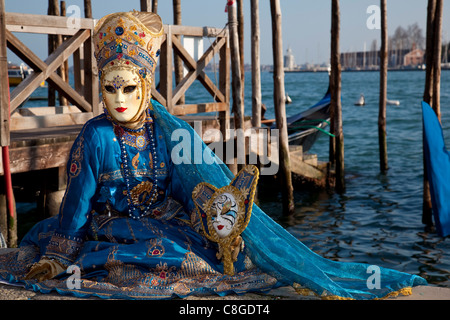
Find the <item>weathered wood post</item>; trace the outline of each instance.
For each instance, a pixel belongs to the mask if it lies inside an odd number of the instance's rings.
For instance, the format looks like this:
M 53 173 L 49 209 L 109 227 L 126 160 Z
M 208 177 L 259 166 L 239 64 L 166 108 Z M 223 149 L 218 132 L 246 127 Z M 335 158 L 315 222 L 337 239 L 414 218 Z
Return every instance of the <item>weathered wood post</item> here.
M 432 106 L 438 117 L 441 121 L 440 100 L 440 87 L 441 67 L 442 45 L 442 30 L 443 8 L 443 0 L 437 0 L 436 5 L 435 17 L 434 24 L 434 39 L 433 62 L 433 86 Z
M 238 27 L 239 49 L 240 60 L 241 78 L 241 87 L 242 101 L 245 101 L 245 79 L 244 56 L 244 1 L 242 0 L 237 0 L 237 15 Z
M 68 61 L 67 59 L 61 67 L 60 66 L 59 72 L 63 80 L 68 83 L 69 81 L 69 70 Z M 66 15 L 66 2 L 64 1 L 60 1 L 60 15 L 65 17 Z M 67 98 L 60 94 L 59 96 L 59 100 L 60 106 L 67 106 L 68 104 Z M 61 42 L 65 41 L 66 37 L 62 37 Z
M 152 0 L 140 0 L 140 10 L 144 12 L 152 12 Z
M 340 15 L 339 0 L 332 0 L 332 12 L 331 35 L 331 77 L 330 75 L 331 83 L 330 88 L 331 102 L 331 106 L 333 118 L 331 121 L 334 123 L 335 149 L 334 159 L 336 175 L 336 185 L 335 187 L 337 192 L 345 192 L 344 152 L 344 138 L 342 126 L 341 90 L 341 71 L 339 47 L 340 29 Z
M 232 1 L 229 1 L 228 10 L 228 21 L 230 36 L 231 61 L 232 73 L 232 96 L 234 101 L 233 106 L 235 107 L 234 114 L 234 121 L 236 129 L 244 129 L 244 103 L 242 99 L 242 89 L 240 61 L 239 46 L 239 42 L 237 26 L 237 15 L 236 2 Z
M 234 134 L 230 138 L 236 142 L 236 150 L 245 145 L 244 137 L 238 133 L 245 129 L 244 120 L 244 104 L 242 90 L 239 47 L 237 12 L 236 3 L 235 1 L 228 1 L 227 11 L 228 9 L 228 22 L 230 37 L 231 63 L 232 77 L 232 91 L 233 103 L 234 125 L 234 129 L 239 129 L 235 132 L 238 139 L 234 140 Z M 245 156 L 239 159 L 233 156 L 235 164 L 228 165 L 234 174 L 242 168 L 245 163 Z M 232 158 L 227 155 L 227 158 Z M 239 152 L 237 152 L 238 156 Z
M 48 55 L 50 55 L 58 46 L 58 35 L 54 35 L 50 34 L 48 36 Z M 49 0 L 48 5 L 48 9 L 47 14 L 50 15 L 54 15 L 56 16 L 60 14 L 59 11 L 59 7 L 58 0 Z M 48 86 L 48 105 L 51 106 L 55 106 L 56 104 L 56 91 L 54 87 L 49 83 Z
M 0 226 L 2 232 L 9 247 L 17 247 L 17 218 L 13 191 L 12 187 L 10 165 L 9 155 L 10 135 L 10 126 L 9 89 L 7 51 L 6 26 L 6 16 L 4 0 L 0 0 L 0 142 L 2 154 L 2 161 L 4 169 L 4 176 L 2 180 L 4 181 L 4 188 L 0 188 L 5 191 L 0 198 L 2 207 L 6 209 L 1 211 L 0 224 L 7 223 L 5 225 Z
M 251 35 L 252 42 L 251 48 L 252 66 L 252 127 L 261 127 L 261 106 L 262 100 L 261 95 L 261 78 L 260 55 L 260 33 L 259 10 L 259 0 L 251 0 Z
M 385 173 L 388 169 L 387 137 L 386 124 L 386 110 L 387 88 L 388 59 L 388 39 L 387 16 L 387 0 L 380 0 L 381 10 L 381 38 L 380 61 L 380 81 L 379 104 L 378 127 L 379 151 L 380 171 Z
M 152 12 L 157 13 L 158 9 L 158 0 L 153 0 L 152 3 Z
M 423 100 L 426 102 L 432 107 L 441 122 L 440 105 L 440 85 L 441 63 L 441 38 L 442 26 L 443 4 L 443 0 L 428 0 L 427 13 L 426 65 L 425 86 Z M 423 182 L 423 195 L 422 222 L 428 231 L 432 230 L 434 224 L 432 216 L 432 206 L 429 183 L 427 176 L 427 170 L 425 162 L 423 158 L 424 177 Z
M 174 62 L 175 76 L 176 86 L 180 83 L 183 78 L 183 62 L 181 58 L 175 53 L 174 54 Z M 181 0 L 173 0 L 173 11 L 174 25 L 181 25 L 182 23 L 181 6 Z M 185 102 L 185 97 L 186 96 L 182 95 L 179 100 L 174 103 L 179 104 L 184 104 Z M 178 39 L 181 36 L 177 36 Z
M 85 17 L 88 18 L 92 18 L 92 7 L 91 0 L 84 0 L 84 9 Z
M 432 91 L 433 83 L 433 62 L 434 40 L 434 26 L 436 6 L 436 0 L 428 0 L 427 11 L 427 18 L 426 41 L 426 63 L 425 88 L 424 92 L 423 99 L 426 103 L 427 102 L 431 107 L 432 103 L 433 89 Z
M 282 20 L 280 2 L 279 0 L 270 0 L 271 7 L 272 27 L 272 40 L 274 67 L 273 77 L 274 79 L 274 102 L 276 122 L 277 128 L 279 132 L 280 141 L 279 146 L 279 169 L 281 180 L 281 186 L 283 198 L 283 212 L 286 214 L 292 214 L 295 208 L 293 192 L 292 177 L 290 166 L 290 159 L 288 139 L 285 103 L 284 67 L 283 60 L 282 27 Z

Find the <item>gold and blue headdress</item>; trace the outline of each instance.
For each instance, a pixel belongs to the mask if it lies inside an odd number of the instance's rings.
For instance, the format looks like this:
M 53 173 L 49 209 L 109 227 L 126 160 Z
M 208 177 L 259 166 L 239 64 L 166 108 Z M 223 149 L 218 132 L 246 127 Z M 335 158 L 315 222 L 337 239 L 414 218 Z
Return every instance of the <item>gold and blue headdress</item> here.
M 94 53 L 98 66 L 100 81 L 103 82 L 103 75 L 112 70 L 129 70 L 139 78 L 138 82 L 142 83 L 142 98 L 139 110 L 133 118 L 124 123 L 116 121 L 121 125 L 130 128 L 134 128 L 141 127 L 145 119 L 148 117 L 146 111 L 151 104 L 151 90 L 154 73 L 160 52 L 161 43 L 163 39 L 163 24 L 161 19 L 157 14 L 150 12 L 143 12 L 134 11 L 130 12 L 121 12 L 108 15 L 99 20 L 94 31 L 94 44 L 95 48 Z M 111 117 L 106 107 L 104 107 L 105 113 Z
M 117 65 L 135 67 L 143 78 L 151 81 L 158 60 L 163 34 L 163 26 L 161 18 L 156 14 L 149 12 L 121 12 L 108 15 L 99 20 L 94 31 L 95 56 L 100 74 L 104 68 Z

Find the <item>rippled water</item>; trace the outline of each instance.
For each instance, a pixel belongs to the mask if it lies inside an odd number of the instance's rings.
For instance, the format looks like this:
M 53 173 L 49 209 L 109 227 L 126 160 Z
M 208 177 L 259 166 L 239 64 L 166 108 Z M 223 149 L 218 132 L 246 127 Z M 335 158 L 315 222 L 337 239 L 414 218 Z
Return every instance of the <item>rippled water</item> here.
M 378 133 L 377 129 L 379 74 L 375 72 L 346 72 L 342 74 L 342 97 L 345 152 L 346 190 L 345 194 L 330 194 L 324 191 L 295 190 L 296 210 L 292 217 L 282 217 L 280 202 L 281 196 L 272 190 L 259 199 L 263 209 L 315 252 L 333 260 L 370 263 L 423 276 L 431 283 L 450 288 L 450 239 L 443 239 L 432 233 L 426 233 L 421 222 L 423 168 L 422 163 L 422 144 L 421 101 L 423 93 L 425 73 L 418 71 L 405 72 L 388 72 L 388 99 L 400 100 L 400 106 L 387 106 L 388 156 L 389 172 L 380 175 L 378 157 Z M 288 116 L 305 109 L 318 101 L 324 94 L 328 85 L 328 75 L 324 73 L 287 73 L 285 79 L 286 91 L 293 100 L 292 104 L 287 105 L 286 112 Z M 442 119 L 447 145 L 450 146 L 450 71 L 442 71 L 441 104 Z M 262 98 L 268 109 L 266 114 L 267 118 L 274 118 L 272 73 L 262 73 Z M 309 152 L 319 154 L 319 159 L 326 160 L 328 156 L 328 137 L 323 134 Z M 186 103 L 205 102 L 206 91 L 194 85 L 186 95 Z M 246 73 L 246 114 L 251 115 L 251 74 Z M 366 105 L 362 107 L 353 106 L 362 92 L 366 98 Z M 46 95 L 45 89 L 39 89 L 34 95 Z M 210 77 L 214 82 L 218 82 L 217 76 L 211 73 Z M 40 103 L 33 101 L 28 104 Z
M 422 161 L 422 128 L 421 101 L 423 93 L 425 73 L 418 71 L 388 73 L 388 99 L 400 100 L 400 106 L 387 106 L 388 161 L 390 170 L 385 174 L 380 174 L 379 165 L 377 120 L 378 112 L 379 72 L 346 72 L 342 74 L 342 98 L 346 180 L 346 192 L 341 195 L 315 191 L 295 190 L 296 208 L 293 217 L 282 217 L 279 194 L 271 198 L 260 199 L 262 208 L 276 218 L 290 232 L 316 252 L 328 258 L 341 261 L 365 262 L 424 276 L 430 283 L 450 287 L 450 239 L 444 239 L 434 234 L 425 232 L 421 222 L 423 166 Z M 287 115 L 294 114 L 319 100 L 325 91 L 328 84 L 327 73 L 288 73 L 286 77 L 286 90 L 294 102 L 287 106 Z M 450 146 L 450 71 L 442 71 L 441 104 L 442 119 L 447 145 Z M 319 159 L 326 160 L 328 156 L 328 137 L 323 134 L 310 151 L 319 155 Z M 268 115 L 273 111 L 271 74 L 264 74 L 264 101 L 269 108 Z M 353 105 L 362 92 L 366 98 L 366 105 L 362 107 Z

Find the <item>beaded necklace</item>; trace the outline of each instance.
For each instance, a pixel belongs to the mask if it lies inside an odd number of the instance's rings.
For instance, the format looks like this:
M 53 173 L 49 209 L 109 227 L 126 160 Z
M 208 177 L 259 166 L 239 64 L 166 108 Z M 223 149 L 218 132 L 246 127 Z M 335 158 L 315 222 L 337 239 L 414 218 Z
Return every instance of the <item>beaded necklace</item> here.
M 122 161 L 124 179 L 126 184 L 128 205 L 129 217 L 135 219 L 139 219 L 147 214 L 151 206 L 156 200 L 158 196 L 158 190 L 157 185 L 158 181 L 157 172 L 157 158 L 156 147 L 153 130 L 153 122 L 148 113 L 144 126 L 138 129 L 123 128 L 123 127 L 113 123 L 116 129 L 115 131 L 118 136 L 118 140 L 121 152 L 120 156 Z M 125 131 L 137 133 L 141 133 L 145 130 L 144 134 L 146 133 L 150 142 L 150 151 L 153 161 L 153 174 L 154 180 L 152 186 L 152 191 L 147 196 L 143 203 L 148 203 L 147 207 L 139 214 L 135 214 L 138 212 L 140 205 L 133 202 L 131 191 L 131 185 L 130 180 L 132 176 L 132 171 L 130 167 L 131 160 L 130 160 L 125 147 Z

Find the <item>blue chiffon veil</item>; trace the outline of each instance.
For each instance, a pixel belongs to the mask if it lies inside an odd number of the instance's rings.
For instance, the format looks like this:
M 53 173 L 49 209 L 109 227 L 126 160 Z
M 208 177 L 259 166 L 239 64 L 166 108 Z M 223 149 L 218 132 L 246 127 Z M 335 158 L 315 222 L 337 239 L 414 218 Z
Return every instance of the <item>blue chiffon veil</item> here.
M 312 251 L 273 220 L 254 203 L 250 223 L 242 235 L 250 258 L 259 269 L 277 278 L 280 282 L 297 287 L 299 293 L 313 292 L 322 298 L 341 299 L 370 299 L 383 298 L 401 293 L 410 295 L 412 286 L 427 285 L 427 281 L 419 276 L 381 267 L 361 263 L 341 262 L 333 261 L 322 257 Z M 172 141 L 172 132 L 178 129 L 183 129 L 190 133 L 191 141 L 191 146 L 201 146 L 201 148 L 191 148 L 190 159 L 189 163 L 182 163 L 174 166 L 178 175 L 182 178 L 184 190 L 187 194 L 191 194 L 196 185 L 201 182 L 207 182 L 218 188 L 228 185 L 234 176 L 225 164 L 204 144 L 202 140 L 189 124 L 172 115 L 157 101 L 152 100 L 151 112 L 156 122 L 161 126 L 167 144 L 171 151 L 180 141 Z M 194 164 L 194 152 L 200 152 L 203 162 L 199 164 Z M 372 281 L 376 276 L 379 281 Z

